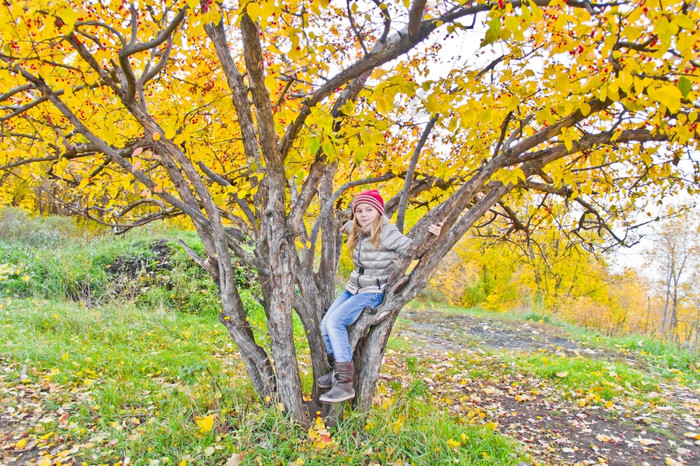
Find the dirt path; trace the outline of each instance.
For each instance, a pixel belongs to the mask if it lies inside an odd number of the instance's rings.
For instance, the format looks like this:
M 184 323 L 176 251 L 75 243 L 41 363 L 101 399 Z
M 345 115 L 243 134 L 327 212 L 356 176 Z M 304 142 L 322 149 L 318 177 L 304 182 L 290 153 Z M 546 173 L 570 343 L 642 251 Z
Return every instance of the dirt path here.
M 470 379 L 459 384 L 427 382 L 434 398 L 459 389 L 468 402 L 447 408 L 485 415 L 483 421 L 497 425 L 501 432 L 517 441 L 540 464 L 603 464 L 613 465 L 700 464 L 700 397 L 697 391 L 667 383 L 659 383 L 661 404 L 625 398 L 622 392 L 611 406 L 565 396 L 552 382 L 532 376 L 522 377 L 512 372 L 505 372 L 500 354 L 512 356 L 538 354 L 597 359 L 619 362 L 642 371 L 646 363 L 630 354 L 592 348 L 572 338 L 562 329 L 546 324 L 450 313 L 433 310 L 403 311 L 393 336 L 410 342 L 416 356 L 442 360 L 444 364 L 468 364 L 476 361 L 488 377 Z

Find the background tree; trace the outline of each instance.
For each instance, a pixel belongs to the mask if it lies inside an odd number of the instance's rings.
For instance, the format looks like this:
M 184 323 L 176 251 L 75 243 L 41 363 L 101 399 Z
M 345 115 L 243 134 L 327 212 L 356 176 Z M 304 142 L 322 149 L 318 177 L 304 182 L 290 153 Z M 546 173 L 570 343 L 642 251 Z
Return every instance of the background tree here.
M 651 238 L 652 244 L 648 251 L 648 256 L 652 265 L 657 272 L 655 276 L 659 290 L 661 314 L 660 330 L 668 338 L 679 340 L 679 331 L 685 333 L 683 340 L 690 341 L 698 339 L 692 335 L 697 331 L 698 318 L 696 300 L 697 279 L 700 274 L 700 217 L 695 210 L 687 210 L 683 208 L 679 214 L 671 209 L 664 220 L 655 227 Z M 683 324 L 684 329 L 679 330 L 679 323 Z
M 636 213 L 674 191 L 697 191 L 697 90 L 698 9 L 677 0 L 646 5 L 643 0 L 606 3 L 547 1 L 394 1 L 338 2 L 302 0 L 246 2 L 198 0 L 147 0 L 140 2 L 13 0 L 2 4 L 0 32 L 3 188 L 18 180 L 38 184 L 50 181 L 61 189 L 60 200 L 77 212 L 123 230 L 163 218 L 185 216 L 201 237 L 206 256 L 191 254 L 219 286 L 222 305 L 220 319 L 238 345 L 253 384 L 264 401 L 278 398 L 299 422 L 307 421 L 292 331 L 292 312 L 296 312 L 306 329 L 315 377 L 325 369 L 326 361 L 318 324 L 332 297 L 341 244 L 337 227 L 348 218 L 344 208 L 357 188 L 377 184 L 388 197 L 387 214 L 396 214 L 404 185 L 413 209 L 434 207 L 408 231 L 420 259 L 414 267 L 408 255 L 399 259 L 382 307 L 358 320 L 351 335 L 359 374 L 357 405 L 362 410 L 370 405 L 390 331 L 400 309 L 423 289 L 438 263 L 465 233 L 495 209 L 519 230 L 552 207 L 537 200 L 558 198 L 557 207 L 576 217 L 576 222 L 558 225 L 566 236 L 590 245 L 598 235 L 610 235 L 623 243 Z M 258 270 L 271 343 L 269 353 L 255 341 L 233 278 L 236 260 Z M 446 221 L 440 240 L 431 242 L 426 226 L 439 220 Z M 477 40 L 482 49 L 462 57 L 459 44 Z M 476 25 L 485 26 L 487 32 L 474 35 Z M 422 124 L 433 121 L 429 135 Z

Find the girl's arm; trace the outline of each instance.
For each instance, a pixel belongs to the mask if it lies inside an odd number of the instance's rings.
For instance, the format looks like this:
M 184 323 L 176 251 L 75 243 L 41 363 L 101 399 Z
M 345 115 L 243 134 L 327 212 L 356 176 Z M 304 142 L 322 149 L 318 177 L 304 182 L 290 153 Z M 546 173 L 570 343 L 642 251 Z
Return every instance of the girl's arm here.
M 390 225 L 385 241 L 387 249 L 402 253 L 412 244 L 412 240 L 401 233 L 394 225 Z M 429 232 L 435 236 L 439 236 L 444 222 L 441 222 L 437 224 L 433 224 L 428 227 Z

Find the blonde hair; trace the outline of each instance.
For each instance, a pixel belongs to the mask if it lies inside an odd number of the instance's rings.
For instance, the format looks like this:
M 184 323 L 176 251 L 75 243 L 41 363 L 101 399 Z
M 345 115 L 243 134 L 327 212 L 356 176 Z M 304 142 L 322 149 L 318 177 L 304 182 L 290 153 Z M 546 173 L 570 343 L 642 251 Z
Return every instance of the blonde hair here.
M 371 225 L 370 233 L 371 241 L 376 250 L 380 242 L 380 235 L 382 231 L 383 223 L 383 215 L 379 214 L 375 219 Z M 351 254 L 352 254 L 363 230 L 359 224 L 357 219 L 355 216 L 353 223 L 352 228 L 348 236 L 347 246 Z

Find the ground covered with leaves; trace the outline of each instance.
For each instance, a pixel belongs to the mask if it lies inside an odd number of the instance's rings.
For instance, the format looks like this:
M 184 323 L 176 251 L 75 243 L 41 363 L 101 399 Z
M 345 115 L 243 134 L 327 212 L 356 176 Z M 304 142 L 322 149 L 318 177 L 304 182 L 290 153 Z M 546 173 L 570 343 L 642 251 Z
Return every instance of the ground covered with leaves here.
M 278 404 L 262 405 L 252 392 L 234 345 L 213 314 L 192 315 L 164 308 L 147 309 L 122 302 L 92 309 L 77 303 L 28 298 L 5 298 L 0 301 L 0 464 L 53 464 L 378 464 L 697 464 L 700 450 L 697 356 L 645 339 L 612 340 L 591 334 L 566 330 L 559 326 L 422 303 L 404 311 L 392 335 L 373 411 L 364 414 L 348 412 L 346 421 L 337 429 L 328 429 L 320 419 L 306 432 L 293 427 Z M 300 354 L 304 386 L 310 391 L 312 376 L 303 347 Z M 252 311 L 252 324 L 263 327 L 262 318 Z
M 406 386 L 405 372 L 415 375 L 409 386 L 422 386 L 436 405 L 476 423 L 485 423 L 517 441 L 537 462 L 556 464 L 696 464 L 700 459 L 700 391 L 697 384 L 698 372 L 693 361 L 684 360 L 676 354 L 651 354 L 650 340 L 632 338 L 612 343 L 601 336 L 571 332 L 543 322 L 517 320 L 445 310 L 422 309 L 405 312 L 394 337 L 410 343 L 411 356 L 406 358 L 392 351 L 389 357 L 395 361 L 386 368 L 400 368 L 384 376 L 389 381 L 399 381 Z

